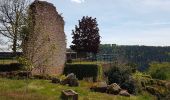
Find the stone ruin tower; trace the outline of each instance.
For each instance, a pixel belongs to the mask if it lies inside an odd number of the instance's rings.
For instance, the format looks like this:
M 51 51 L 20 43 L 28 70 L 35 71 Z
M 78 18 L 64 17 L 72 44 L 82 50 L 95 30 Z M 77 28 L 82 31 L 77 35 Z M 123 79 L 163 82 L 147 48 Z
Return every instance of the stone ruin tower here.
M 56 9 L 53 4 L 49 3 L 45 1 L 40 1 L 36 0 L 30 5 L 29 12 L 29 22 L 28 29 L 29 31 L 25 38 L 23 42 L 23 51 L 24 55 L 32 65 L 33 67 L 32 73 L 35 74 L 61 74 L 63 71 L 64 66 L 66 57 L 66 42 L 64 30 L 64 21 L 62 17 L 56 10 Z

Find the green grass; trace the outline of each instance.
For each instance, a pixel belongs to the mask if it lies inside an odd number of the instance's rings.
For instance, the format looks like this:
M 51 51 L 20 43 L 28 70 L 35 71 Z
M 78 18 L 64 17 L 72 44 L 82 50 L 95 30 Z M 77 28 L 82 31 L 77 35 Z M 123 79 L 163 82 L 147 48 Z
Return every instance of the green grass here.
M 156 62 L 152 62 L 151 64 L 150 62 L 150 66 L 148 71 L 149 75 L 150 73 L 152 77 L 158 79 L 166 80 L 170 81 L 170 62 L 164 62 L 160 63 Z
M 3 59 L 5 60 L 0 59 L 0 64 L 6 64 L 17 63 L 17 60 L 9 59 Z
M 166 80 L 170 81 L 170 67 L 166 68 L 165 69 L 164 67 L 163 72 L 166 74 L 167 78 Z
M 79 100 L 152 100 L 156 99 L 152 96 L 146 93 L 145 93 L 142 95 L 127 97 L 118 96 L 106 94 L 104 93 L 91 92 L 89 88 L 92 84 L 93 83 L 83 82 L 85 81 L 80 81 L 80 86 L 78 87 L 70 87 L 57 84 L 53 84 L 46 80 L 14 80 L 2 78 L 0 78 L 0 100 L 60 100 L 61 91 L 67 89 L 72 89 L 78 93 L 79 93 Z

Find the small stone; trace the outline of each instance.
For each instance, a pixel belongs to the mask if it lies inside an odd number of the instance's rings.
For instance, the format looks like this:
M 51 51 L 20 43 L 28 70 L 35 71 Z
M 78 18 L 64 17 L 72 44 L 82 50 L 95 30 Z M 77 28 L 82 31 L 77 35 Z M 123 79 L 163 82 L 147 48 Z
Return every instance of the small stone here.
M 170 82 L 167 82 L 165 85 L 166 88 L 170 90 Z
M 64 100 L 78 100 L 78 93 L 74 92 L 76 91 L 70 90 L 63 90 L 61 94 L 61 99 Z
M 67 78 L 72 79 L 76 78 L 77 77 L 73 74 L 75 73 L 71 73 L 67 75 Z
M 126 91 L 128 90 L 121 90 L 119 94 L 122 96 L 125 96 L 130 97 L 130 94 Z
M 68 74 L 66 78 L 67 79 L 62 80 L 61 83 L 63 85 L 69 84 L 67 85 L 71 86 L 79 86 L 79 84 L 78 80 L 74 74 L 72 73 L 70 74 Z
M 114 94 L 116 95 L 119 94 L 119 93 L 121 90 L 120 86 L 118 84 L 114 83 L 110 85 L 108 85 L 107 89 L 107 93 Z

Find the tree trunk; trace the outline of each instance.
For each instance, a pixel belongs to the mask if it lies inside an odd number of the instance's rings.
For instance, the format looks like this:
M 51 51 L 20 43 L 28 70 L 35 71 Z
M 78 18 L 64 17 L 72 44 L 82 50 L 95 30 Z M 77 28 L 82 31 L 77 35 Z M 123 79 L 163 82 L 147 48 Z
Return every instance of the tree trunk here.
M 17 48 L 17 41 L 18 37 L 17 39 L 18 31 L 18 18 L 19 20 L 18 12 L 16 12 L 16 20 L 14 28 L 14 32 L 13 45 L 13 50 L 14 58 L 16 56 Z
M 17 48 L 17 36 L 15 35 L 13 40 L 13 44 L 12 48 L 14 56 L 16 56 Z

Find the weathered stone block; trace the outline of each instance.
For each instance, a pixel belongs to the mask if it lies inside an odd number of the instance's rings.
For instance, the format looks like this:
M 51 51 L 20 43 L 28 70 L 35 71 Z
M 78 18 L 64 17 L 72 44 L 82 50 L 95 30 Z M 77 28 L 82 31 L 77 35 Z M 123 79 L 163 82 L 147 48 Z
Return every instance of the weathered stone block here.
M 122 96 L 130 97 L 130 95 L 127 90 L 121 90 L 119 94 Z
M 78 100 L 78 93 L 74 92 L 76 91 L 70 90 L 63 90 L 61 95 L 61 99 L 64 100 Z

